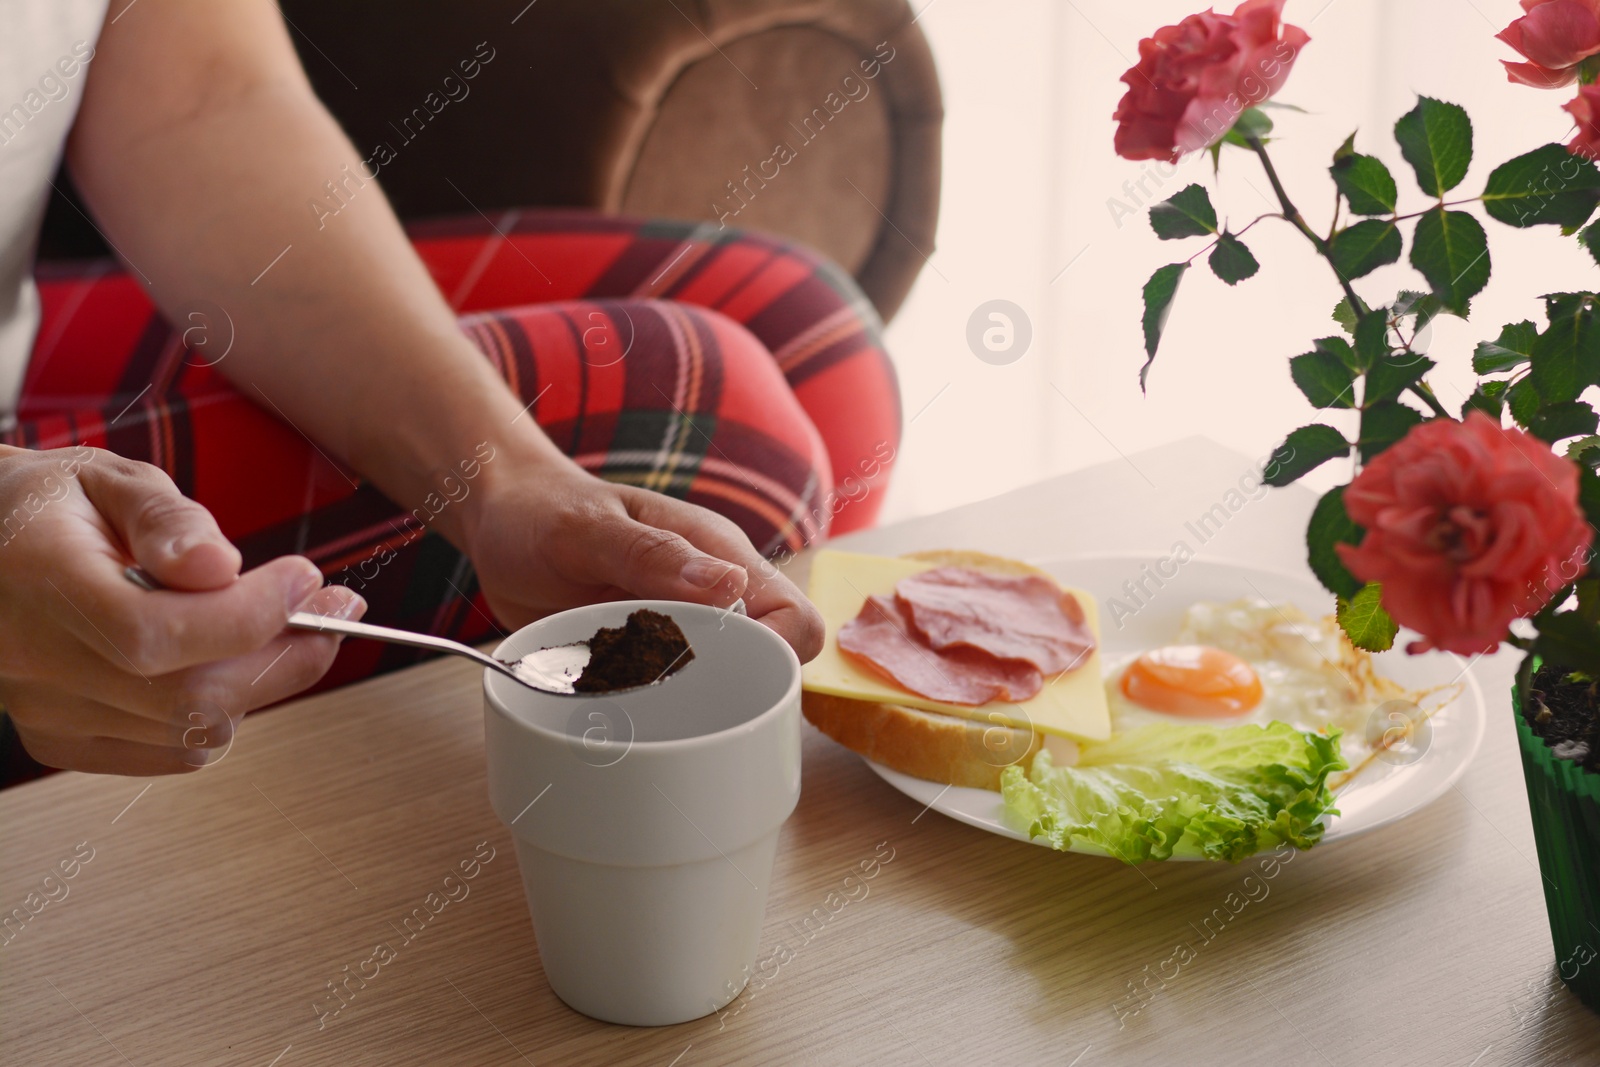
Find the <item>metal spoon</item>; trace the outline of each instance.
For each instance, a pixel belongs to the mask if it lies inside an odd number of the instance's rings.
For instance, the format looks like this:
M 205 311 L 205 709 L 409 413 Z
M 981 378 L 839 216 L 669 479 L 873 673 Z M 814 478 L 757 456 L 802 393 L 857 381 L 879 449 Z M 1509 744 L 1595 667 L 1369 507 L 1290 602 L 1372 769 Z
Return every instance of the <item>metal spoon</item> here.
M 376 640 L 462 656 L 507 676 L 528 687 L 544 693 L 567 696 L 613 696 L 640 689 L 643 685 L 592 693 L 577 693 L 572 686 L 588 663 L 591 651 L 586 641 L 540 649 L 515 660 L 502 660 L 455 641 L 430 635 L 306 612 L 295 612 L 288 615 L 287 626 L 292 629 L 333 633 Z M 141 568 L 131 565 L 124 568 L 124 575 L 132 583 L 150 591 L 163 590 L 164 586 Z M 743 599 L 738 599 L 728 610 L 736 614 L 747 614 Z M 646 685 L 658 684 L 668 675 L 664 674 Z

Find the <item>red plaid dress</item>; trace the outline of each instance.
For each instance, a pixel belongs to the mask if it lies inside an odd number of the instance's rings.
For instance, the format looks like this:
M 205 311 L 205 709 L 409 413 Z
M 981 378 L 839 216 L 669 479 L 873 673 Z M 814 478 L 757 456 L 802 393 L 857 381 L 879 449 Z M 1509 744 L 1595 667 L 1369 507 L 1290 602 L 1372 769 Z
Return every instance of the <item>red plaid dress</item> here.
M 632 220 L 542 209 L 413 227 L 414 245 L 470 336 L 555 442 L 595 475 L 677 496 L 728 515 L 768 556 L 792 551 L 819 537 L 869 525 L 879 509 L 901 429 L 896 382 L 872 308 L 844 272 L 811 252 L 772 237 L 689 223 Z M 134 279 L 107 263 L 41 270 L 42 323 L 18 407 L 18 425 L 0 441 L 40 449 L 86 443 L 159 466 L 213 514 L 250 566 L 284 553 L 302 553 L 369 600 L 367 620 L 477 642 L 496 633 L 470 564 L 456 549 L 351 471 L 336 465 L 260 397 L 238 390 L 216 370 L 225 322 L 177 331 L 156 312 Z M 348 641 L 321 689 L 415 662 L 413 649 Z

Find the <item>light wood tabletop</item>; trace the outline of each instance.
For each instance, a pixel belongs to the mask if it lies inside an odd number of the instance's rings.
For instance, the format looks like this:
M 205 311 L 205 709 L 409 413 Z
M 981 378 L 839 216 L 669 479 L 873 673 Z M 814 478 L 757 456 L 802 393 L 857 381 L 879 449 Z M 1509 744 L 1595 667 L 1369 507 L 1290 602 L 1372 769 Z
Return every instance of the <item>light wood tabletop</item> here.
M 1510 661 L 1498 656 L 1473 666 L 1490 703 L 1485 746 L 1459 785 L 1413 817 L 1362 837 L 1293 856 L 1211 940 L 1195 930 L 1258 867 L 1175 863 L 1132 867 L 995 837 L 926 810 L 881 782 L 859 759 L 805 726 L 803 796 L 782 834 L 761 951 L 789 951 L 723 1013 L 669 1028 L 637 1029 L 596 1023 L 567 1009 L 545 985 L 510 838 L 486 801 L 479 669 L 461 660 L 441 660 L 249 717 L 225 759 L 189 777 L 143 780 L 64 774 L 0 793 L 0 912 L 51 897 L 0 949 L 0 1063 L 35 1065 L 649 1064 L 678 1067 L 718 1064 L 1333 1064 L 1600 1064 L 1600 1021 L 1566 993 L 1557 976 L 1508 706 Z M 1203 546 L 1183 524 L 1221 502 L 1252 462 L 1203 440 L 1187 440 L 950 512 L 846 538 L 848 547 L 887 553 L 966 546 L 1034 560 L 1109 549 L 1166 551 L 1185 538 L 1200 556 L 1300 571 L 1300 533 L 1314 495 L 1300 488 L 1247 499 Z M 377 970 L 347 1001 L 333 999 L 328 983 Z

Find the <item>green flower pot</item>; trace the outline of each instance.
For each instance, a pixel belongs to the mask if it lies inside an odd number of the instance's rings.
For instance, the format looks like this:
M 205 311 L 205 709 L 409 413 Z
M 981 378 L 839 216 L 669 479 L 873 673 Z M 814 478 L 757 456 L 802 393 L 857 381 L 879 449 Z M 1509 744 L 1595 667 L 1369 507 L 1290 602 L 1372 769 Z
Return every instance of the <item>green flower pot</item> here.
M 1574 761 L 1554 758 L 1545 742 L 1532 732 L 1523 713 L 1522 692 L 1513 689 L 1513 708 L 1558 972 L 1563 982 L 1590 1009 L 1600 1013 L 1600 775 L 1585 770 Z

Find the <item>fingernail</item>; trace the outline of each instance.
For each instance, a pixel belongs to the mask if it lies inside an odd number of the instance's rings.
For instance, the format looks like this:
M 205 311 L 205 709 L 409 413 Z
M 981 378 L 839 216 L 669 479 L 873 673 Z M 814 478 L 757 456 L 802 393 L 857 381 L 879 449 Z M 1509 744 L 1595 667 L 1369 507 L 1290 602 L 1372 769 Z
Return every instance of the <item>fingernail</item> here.
M 193 534 L 183 534 L 173 540 L 168 547 L 169 556 L 175 560 L 180 559 L 200 542 Z
M 684 565 L 680 576 L 686 583 L 701 589 L 713 589 L 723 582 L 736 569 L 735 565 L 710 557 L 703 556 L 692 559 Z
M 323 580 L 320 571 L 310 570 L 297 575 L 289 589 L 288 598 L 288 608 L 292 611 L 298 608 L 322 586 Z
M 331 586 L 337 601 L 329 615 L 344 620 L 358 619 L 364 614 L 368 606 L 363 597 L 344 586 Z
M 300 607 L 301 611 L 327 618 L 347 620 L 358 618 L 366 611 L 367 603 L 361 596 L 342 584 L 331 584 L 323 587 Z

